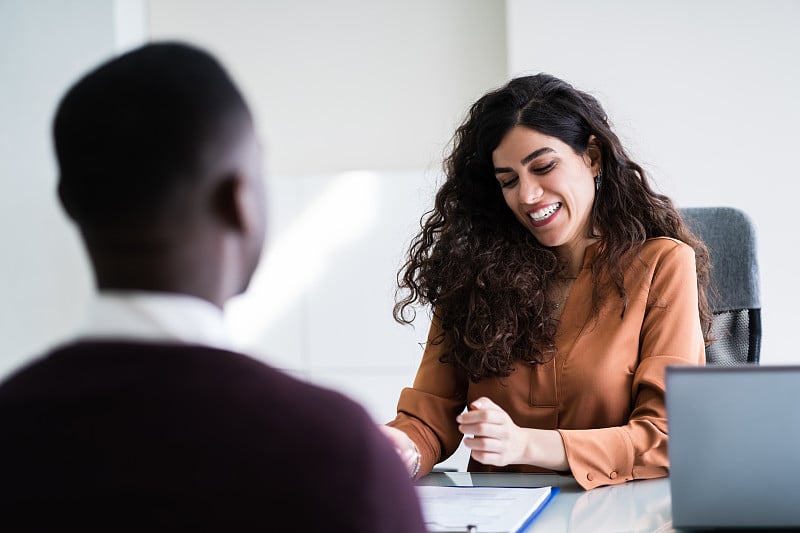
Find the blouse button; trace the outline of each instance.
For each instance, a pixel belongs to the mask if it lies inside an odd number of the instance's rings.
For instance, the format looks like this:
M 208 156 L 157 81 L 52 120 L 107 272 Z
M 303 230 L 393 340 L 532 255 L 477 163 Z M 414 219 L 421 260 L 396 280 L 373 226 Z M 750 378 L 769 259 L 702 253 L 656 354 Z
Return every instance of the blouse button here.
M 617 478 L 618 474 L 616 471 L 612 471 L 609 475 L 610 480 L 611 479 L 613 479 Z
M 591 473 L 587 473 L 587 480 L 592 481 L 594 477 L 592 473 L 590 472 Z

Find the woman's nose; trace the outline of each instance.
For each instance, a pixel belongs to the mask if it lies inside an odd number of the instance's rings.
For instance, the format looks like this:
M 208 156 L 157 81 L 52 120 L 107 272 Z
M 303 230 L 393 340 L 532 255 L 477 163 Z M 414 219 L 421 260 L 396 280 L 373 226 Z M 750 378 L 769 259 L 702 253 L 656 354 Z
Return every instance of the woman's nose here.
M 520 196 L 520 203 L 533 204 L 542 196 L 543 190 L 537 177 L 528 175 L 519 176 L 520 184 L 519 192 Z

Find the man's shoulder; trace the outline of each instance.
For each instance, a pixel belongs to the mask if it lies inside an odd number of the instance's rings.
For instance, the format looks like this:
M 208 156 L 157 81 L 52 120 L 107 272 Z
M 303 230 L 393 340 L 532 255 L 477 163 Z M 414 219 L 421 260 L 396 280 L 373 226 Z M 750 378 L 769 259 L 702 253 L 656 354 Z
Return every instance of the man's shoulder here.
M 89 376 L 97 375 L 107 379 L 112 378 L 114 374 L 127 375 L 141 373 L 146 376 L 148 372 L 201 371 L 208 368 L 218 371 L 225 369 L 244 371 L 249 368 L 268 372 L 275 371 L 266 365 L 238 352 L 208 346 L 177 343 L 124 340 L 83 339 L 59 345 L 33 358 L 17 370 L 6 380 L 5 385 L 18 381 L 43 380 L 53 373 L 67 378 L 74 374 Z
M 82 340 L 59 346 L 32 361 L 9 377 L 0 387 L 0 393 L 10 390 L 51 391 L 118 385 L 141 385 L 156 393 L 163 388 L 164 393 L 216 396 L 233 402 L 266 401 L 285 402 L 282 408 L 286 410 L 301 410 L 316 402 L 340 409 L 360 411 L 360 406 L 339 392 L 305 381 L 241 352 L 202 345 L 174 343 L 107 340 Z
M 6 482 L 37 478 L 29 472 L 46 472 L 49 480 L 69 480 L 59 485 L 50 482 L 49 491 L 55 498 L 64 498 L 61 487 L 94 500 L 106 494 L 97 487 L 146 486 L 156 497 L 166 491 L 193 505 L 211 493 L 220 495 L 218 503 L 233 516 L 253 517 L 252 512 L 263 507 L 263 494 L 273 494 L 270 512 L 298 517 L 309 501 L 323 518 L 307 517 L 312 530 L 345 507 L 354 506 L 375 522 L 375 531 L 415 530 L 418 519 L 413 492 L 401 483 L 408 480 L 395 452 L 362 406 L 338 392 L 301 380 L 241 353 L 200 346 L 162 345 L 110 342 L 82 342 L 60 347 L 28 366 L 0 388 L 0 419 L 16 438 L 2 441 L 0 448 L 19 465 L 10 478 L 4 470 Z M 333 531 L 362 531 L 348 514 L 335 519 Z M 87 443 L 104 448 L 104 454 L 83 454 Z M 39 486 L 14 493 L 17 499 L 26 500 Z M 27 501 L 42 501 L 38 492 Z
M 307 448 L 326 445 L 340 449 L 355 446 L 375 430 L 375 425 L 365 408 L 343 393 L 298 378 L 242 353 L 205 346 L 173 344 L 106 341 L 81 341 L 58 347 L 14 374 L 0 385 L 0 416 L 17 418 L 35 413 L 56 419 L 78 416 L 80 412 L 104 411 L 102 405 L 116 406 L 114 416 L 135 419 L 144 414 L 154 420 L 162 420 L 174 413 L 191 413 L 203 411 L 203 416 L 182 417 L 182 424 L 192 431 L 201 426 L 214 426 L 247 433 L 249 439 L 268 441 L 278 434 L 309 440 Z

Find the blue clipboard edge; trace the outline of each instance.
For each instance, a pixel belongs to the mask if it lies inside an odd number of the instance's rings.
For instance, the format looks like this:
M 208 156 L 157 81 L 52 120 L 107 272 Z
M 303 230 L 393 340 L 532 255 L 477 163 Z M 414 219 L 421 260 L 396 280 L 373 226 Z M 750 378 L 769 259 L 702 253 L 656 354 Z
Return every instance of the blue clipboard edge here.
M 560 487 L 551 485 L 548 485 L 550 490 L 546 499 L 531 513 L 514 533 L 524 533 L 532 524 L 539 515 L 549 504 L 560 491 Z M 496 485 L 456 485 L 452 487 L 468 489 L 475 488 L 541 488 L 544 486 L 529 487 Z
M 550 486 L 550 493 L 546 499 L 526 520 L 517 531 L 517 533 L 521 533 L 525 532 L 539 515 L 548 505 L 552 500 L 560 491 L 560 487 L 554 486 Z

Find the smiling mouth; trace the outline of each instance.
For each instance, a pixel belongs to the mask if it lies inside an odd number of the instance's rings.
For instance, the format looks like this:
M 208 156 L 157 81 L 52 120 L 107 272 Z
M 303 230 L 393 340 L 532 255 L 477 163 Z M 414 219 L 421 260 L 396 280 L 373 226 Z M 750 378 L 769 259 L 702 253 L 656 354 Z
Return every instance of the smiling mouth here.
M 528 215 L 533 221 L 538 223 L 544 221 L 550 217 L 554 214 L 561 208 L 562 204 L 560 201 L 555 203 L 541 209 L 531 212 Z

